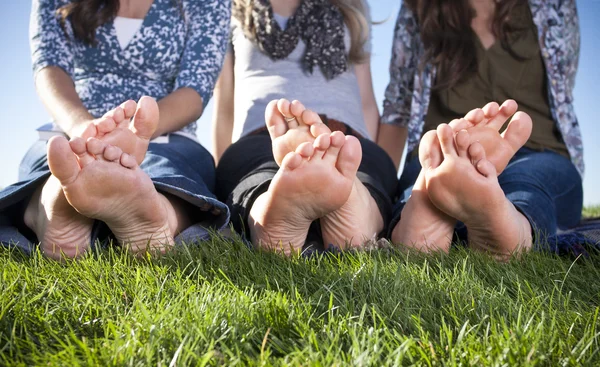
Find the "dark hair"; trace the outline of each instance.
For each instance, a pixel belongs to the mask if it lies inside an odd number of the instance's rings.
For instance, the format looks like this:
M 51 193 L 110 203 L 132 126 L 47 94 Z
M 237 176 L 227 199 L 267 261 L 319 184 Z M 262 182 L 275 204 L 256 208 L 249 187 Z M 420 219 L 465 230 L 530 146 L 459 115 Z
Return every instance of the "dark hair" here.
M 64 31 L 67 18 L 69 18 L 74 34 L 75 38 L 90 45 L 95 44 L 95 32 L 98 27 L 114 19 L 118 12 L 120 4 L 118 0 L 76 0 L 59 8 L 57 12 L 60 18 L 61 25 Z
M 476 71 L 478 63 L 475 48 L 475 36 L 470 24 L 476 14 L 470 5 L 468 0 L 404 0 L 405 4 L 415 13 L 419 25 L 421 38 L 425 48 L 425 53 L 422 65 L 428 62 L 433 64 L 438 70 L 438 75 L 435 86 L 436 89 L 451 88 Z M 521 60 L 523 59 L 512 50 L 509 43 L 510 32 L 524 29 L 511 20 L 510 17 L 517 6 L 522 4 L 525 0 L 502 0 L 496 2 L 496 8 L 492 24 L 492 31 L 494 35 L 501 43 L 502 47 L 514 57 Z
M 56 12 L 60 19 L 61 26 L 65 32 L 65 26 L 67 19 L 69 19 L 74 33 L 75 38 L 89 45 L 94 45 L 96 29 L 107 22 L 114 20 L 119 10 L 120 4 L 120 0 L 73 0 L 72 2 L 59 8 Z M 174 4 L 177 5 L 182 16 L 184 15 L 182 0 L 173 0 Z

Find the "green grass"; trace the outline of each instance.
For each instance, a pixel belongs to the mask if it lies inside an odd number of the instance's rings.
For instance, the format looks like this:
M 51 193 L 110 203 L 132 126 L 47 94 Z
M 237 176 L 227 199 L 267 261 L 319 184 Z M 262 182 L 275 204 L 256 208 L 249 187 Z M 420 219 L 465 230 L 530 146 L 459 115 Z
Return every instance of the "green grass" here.
M 600 205 L 595 205 L 597 206 L 592 206 L 584 207 L 583 212 L 583 217 L 596 217 L 600 216 Z
M 362 253 L 286 259 L 276 255 L 251 251 L 242 245 L 217 239 L 163 258 L 138 260 L 113 250 L 63 265 L 37 255 L 29 258 L 8 250 L 0 250 L 0 365 L 157 365 L 360 365 L 564 365 L 599 365 L 600 256 L 572 259 L 537 253 L 503 264 L 467 250 L 457 250 L 446 256 L 427 257 L 387 249 Z

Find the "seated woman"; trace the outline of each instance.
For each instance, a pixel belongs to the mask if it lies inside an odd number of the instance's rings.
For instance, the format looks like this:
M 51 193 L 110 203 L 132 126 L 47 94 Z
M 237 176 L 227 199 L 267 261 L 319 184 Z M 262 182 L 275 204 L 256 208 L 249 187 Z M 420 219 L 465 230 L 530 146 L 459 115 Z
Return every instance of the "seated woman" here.
M 150 249 L 162 252 L 174 244 L 175 235 L 205 235 L 204 227 L 222 227 L 229 221 L 228 208 L 214 197 L 215 171 L 213 158 L 195 139 L 196 121 L 209 99 L 225 54 L 231 2 L 223 0 L 202 1 L 182 0 L 91 1 L 39 0 L 33 2 L 31 22 L 31 42 L 36 88 L 54 121 L 71 140 L 61 137 L 35 143 L 22 161 L 20 182 L 0 191 L 1 241 L 6 244 L 17 242 L 20 247 L 29 248 L 29 242 L 41 242 L 41 249 L 47 256 L 58 259 L 62 256 L 76 257 L 84 253 L 108 228 L 120 243 L 136 253 Z M 150 140 L 161 136 L 161 143 Z
M 413 195 L 406 205 L 404 200 L 397 205 L 395 220 L 402 218 L 392 233 L 392 240 L 419 248 L 448 250 L 454 225 L 458 219 L 466 225 L 470 245 L 500 254 L 508 254 L 520 249 L 529 249 L 534 239 L 541 240 L 579 222 L 582 206 L 582 179 L 583 168 L 581 138 L 572 103 L 572 92 L 579 51 L 579 34 L 575 2 L 509 1 L 459 1 L 445 6 L 417 0 L 407 1 L 402 6 L 396 27 L 391 65 L 391 80 L 386 92 L 379 142 L 397 163 L 408 134 L 408 156 L 400 182 L 400 192 L 414 184 Z M 421 140 L 426 146 L 419 162 L 418 143 L 423 131 L 434 129 L 441 123 L 462 116 L 468 111 L 489 101 L 515 99 L 506 103 L 499 109 L 495 104 L 479 115 L 498 129 L 517 109 L 516 101 L 524 113 L 513 116 L 514 132 L 511 148 L 517 151 L 508 163 L 511 154 L 502 156 L 497 165 L 499 191 L 479 190 L 466 185 L 467 173 L 446 169 L 445 185 L 433 184 L 429 178 L 444 165 L 450 147 L 447 143 L 452 129 L 441 127 Z M 415 227 L 412 201 L 421 203 L 431 199 L 430 213 L 436 212 L 438 232 L 423 229 L 418 237 L 408 229 Z M 442 23 L 432 20 L 443 11 Z M 443 152 L 427 147 L 440 144 Z M 487 152 L 494 144 L 484 147 Z
M 379 116 L 372 88 L 369 57 L 369 22 L 366 4 L 359 0 L 309 0 L 305 1 L 257 0 L 249 3 L 241 0 L 234 2 L 230 47 L 215 92 L 215 114 L 213 118 L 215 154 L 219 161 L 217 169 L 217 196 L 231 207 L 234 228 L 247 234 L 255 246 L 288 254 L 300 251 L 307 245 L 314 244 L 317 249 L 326 244 L 341 248 L 358 247 L 383 232 L 391 214 L 391 195 L 395 192 L 397 179 L 393 165 L 387 154 L 372 141 L 376 136 Z M 298 101 L 291 102 L 280 97 L 296 97 L 312 109 L 307 109 Z

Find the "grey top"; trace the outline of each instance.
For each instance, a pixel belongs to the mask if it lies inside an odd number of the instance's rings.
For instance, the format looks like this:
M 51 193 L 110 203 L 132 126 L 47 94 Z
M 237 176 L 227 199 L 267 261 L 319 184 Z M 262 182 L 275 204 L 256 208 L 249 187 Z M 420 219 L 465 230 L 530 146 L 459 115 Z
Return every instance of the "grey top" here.
M 370 137 L 365 125 L 359 88 L 353 65 L 349 65 L 348 70 L 332 80 L 327 80 L 318 67 L 312 74 L 303 71 L 301 62 L 306 47 L 302 39 L 287 59 L 273 61 L 250 41 L 245 36 L 238 21 L 232 17 L 231 43 L 229 51 L 234 55 L 234 81 L 235 85 L 234 102 L 234 123 L 232 141 L 236 141 L 241 137 L 265 126 L 264 116 L 267 104 L 274 99 L 283 98 L 300 101 L 308 108 L 320 114 L 324 114 L 333 119 L 343 122 L 365 137 Z M 350 31 L 346 28 L 345 42 L 348 52 L 350 47 Z M 285 25 L 288 19 L 275 14 L 276 21 L 281 25 Z M 370 38 L 365 47 L 365 51 L 370 51 Z

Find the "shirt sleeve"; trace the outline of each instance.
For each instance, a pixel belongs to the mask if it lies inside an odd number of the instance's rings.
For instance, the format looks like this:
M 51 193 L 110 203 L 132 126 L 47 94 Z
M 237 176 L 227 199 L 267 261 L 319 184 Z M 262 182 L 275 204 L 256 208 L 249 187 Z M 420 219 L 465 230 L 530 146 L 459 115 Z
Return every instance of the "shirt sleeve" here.
M 223 64 L 225 52 L 228 48 L 231 11 L 231 0 L 191 0 L 186 2 L 184 10 L 186 14 L 187 31 L 186 44 L 181 60 L 180 69 L 175 82 L 175 89 L 187 87 L 194 89 L 201 97 L 205 108 L 212 95 L 213 89 Z
M 382 123 L 390 124 L 407 127 L 410 120 L 414 83 L 414 79 L 418 70 L 418 60 L 417 51 L 420 40 L 420 36 L 418 30 L 417 20 L 412 11 L 404 5 L 401 6 L 395 27 L 392 49 L 392 56 L 389 69 L 390 75 L 390 81 L 385 91 L 385 98 L 383 104 L 383 112 L 381 120 Z
M 59 17 L 55 11 L 66 2 L 61 0 L 33 0 L 30 21 L 30 44 L 34 75 L 43 68 L 50 66 L 57 66 L 63 69 L 67 74 L 72 75 L 73 71 L 73 56 L 70 41 L 60 24 Z

